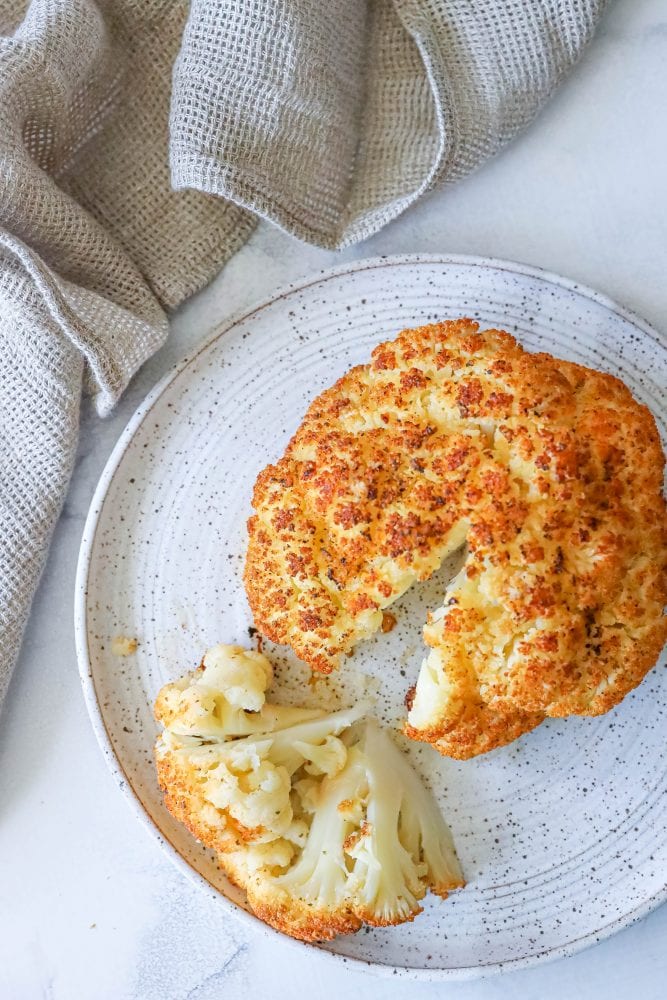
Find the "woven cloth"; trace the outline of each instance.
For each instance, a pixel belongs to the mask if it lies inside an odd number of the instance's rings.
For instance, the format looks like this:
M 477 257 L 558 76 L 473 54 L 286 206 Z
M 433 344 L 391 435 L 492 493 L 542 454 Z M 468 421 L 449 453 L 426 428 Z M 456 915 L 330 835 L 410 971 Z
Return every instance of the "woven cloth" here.
M 295 0 L 194 0 L 191 6 L 175 0 L 71 0 L 0 0 L 0 700 L 4 695 L 54 525 L 63 502 L 76 453 L 81 390 L 91 390 L 100 414 L 108 413 L 138 367 L 159 347 L 168 333 L 167 312 L 207 282 L 247 238 L 260 215 L 299 237 L 325 247 L 342 247 L 374 232 L 432 187 L 457 180 L 489 156 L 527 124 L 577 58 L 592 33 L 605 0 Z

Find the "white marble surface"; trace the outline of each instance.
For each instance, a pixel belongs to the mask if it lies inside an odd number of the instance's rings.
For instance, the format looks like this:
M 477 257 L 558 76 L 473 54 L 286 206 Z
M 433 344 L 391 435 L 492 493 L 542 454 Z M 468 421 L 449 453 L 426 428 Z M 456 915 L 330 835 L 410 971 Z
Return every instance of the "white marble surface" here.
M 214 283 L 175 315 L 169 345 L 139 374 L 114 416 L 103 423 L 88 412 L 84 417 L 79 458 L 71 490 L 29 624 L 24 647 L 0 723 L 0 1000 L 190 1000 L 288 998 L 301 991 L 318 998 L 346 998 L 368 990 L 376 998 L 450 996 L 459 1000 L 589 998 L 665 998 L 667 906 L 595 948 L 563 961 L 486 980 L 465 983 L 425 984 L 379 979 L 333 966 L 313 952 L 300 953 L 247 930 L 177 874 L 133 816 L 108 773 L 93 736 L 80 692 L 73 639 L 72 596 L 79 540 L 94 485 L 123 426 L 151 385 L 216 323 L 282 284 L 338 261 L 383 253 L 437 251 L 494 255 L 543 266 L 602 289 L 667 331 L 667 198 L 665 190 L 667 79 L 667 0 L 613 0 L 595 42 L 578 68 L 528 133 L 464 184 L 432 196 L 369 242 L 340 255 L 313 250 L 264 225 Z

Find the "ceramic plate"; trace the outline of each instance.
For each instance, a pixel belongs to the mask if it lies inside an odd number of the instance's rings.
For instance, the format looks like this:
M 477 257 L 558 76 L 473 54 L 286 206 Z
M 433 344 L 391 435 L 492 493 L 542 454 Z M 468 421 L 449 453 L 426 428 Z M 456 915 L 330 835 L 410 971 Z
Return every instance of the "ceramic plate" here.
M 161 685 L 197 665 L 205 648 L 219 641 L 249 643 L 250 618 L 241 579 L 251 492 L 258 470 L 280 455 L 313 396 L 403 327 L 464 315 L 511 331 L 529 349 L 542 350 L 619 375 L 664 425 L 667 354 L 664 341 L 643 322 L 600 295 L 531 267 L 478 258 L 413 256 L 362 261 L 313 276 L 220 328 L 211 341 L 156 387 L 128 425 L 101 478 L 86 525 L 79 567 L 76 619 L 81 675 L 96 734 L 123 790 L 179 866 L 243 919 L 259 926 L 211 858 L 163 808 L 151 759 L 156 730 L 150 707 Z M 413 925 L 358 933 L 322 946 L 322 953 L 427 978 L 470 976 L 571 953 L 606 936 L 648 912 L 667 896 L 666 759 L 667 675 L 659 665 L 615 711 L 596 719 L 549 720 L 514 744 L 466 763 L 445 760 L 425 745 L 401 743 L 434 792 L 454 834 L 469 886 L 446 901 L 429 901 Z M 434 579 L 408 593 L 395 607 L 398 627 L 362 645 L 333 680 L 317 682 L 308 697 L 330 703 L 356 698 L 372 676 L 379 679 L 379 712 L 396 733 L 406 690 L 415 681 L 423 652 L 421 629 L 427 610 L 435 606 L 453 568 L 450 562 Z M 279 697 L 302 700 L 307 670 L 283 648 L 268 648 L 278 665 Z M 132 657 L 114 656 L 110 641 L 119 634 L 138 638 L 140 647 Z

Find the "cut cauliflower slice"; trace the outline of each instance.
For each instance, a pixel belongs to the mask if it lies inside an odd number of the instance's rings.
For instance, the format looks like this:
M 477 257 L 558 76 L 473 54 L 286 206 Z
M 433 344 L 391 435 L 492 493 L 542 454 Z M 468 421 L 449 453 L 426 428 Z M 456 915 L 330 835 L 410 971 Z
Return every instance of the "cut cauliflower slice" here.
M 441 896 L 464 884 L 450 833 L 433 800 L 399 749 L 368 715 L 368 702 L 332 714 L 265 704 L 264 691 L 271 678 L 271 667 L 263 655 L 220 645 L 205 656 L 202 669 L 162 689 L 156 703 L 156 717 L 166 728 L 156 744 L 157 770 L 167 807 L 200 841 L 217 852 L 221 867 L 247 894 L 249 905 L 261 919 L 286 933 L 305 940 L 321 940 L 357 930 L 364 923 L 382 927 L 412 920 L 421 909 L 420 901 L 428 889 Z
M 264 920 L 291 935 L 308 940 L 331 938 L 334 934 L 356 932 L 364 923 L 376 926 L 394 925 L 413 920 L 422 909 L 420 903 L 428 889 L 444 898 L 452 890 L 464 885 L 450 832 L 429 793 L 393 741 L 370 719 L 341 737 L 347 746 L 347 762 L 340 772 L 321 779 L 305 844 L 289 868 L 278 874 L 269 868 L 258 867 L 251 872 L 237 851 L 222 859 L 224 869 L 245 887 L 252 909 Z

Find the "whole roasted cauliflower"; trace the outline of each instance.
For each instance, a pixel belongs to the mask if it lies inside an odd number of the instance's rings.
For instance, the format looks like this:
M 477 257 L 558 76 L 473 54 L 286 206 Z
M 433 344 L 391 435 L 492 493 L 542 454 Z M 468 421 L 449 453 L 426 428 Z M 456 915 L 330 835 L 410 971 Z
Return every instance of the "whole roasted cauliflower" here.
M 345 654 L 382 626 L 383 612 L 415 582 L 429 578 L 448 555 L 462 548 L 465 565 L 425 624 L 424 639 L 430 650 L 419 675 L 405 731 L 409 737 L 430 743 L 446 756 L 464 759 L 501 747 L 551 717 L 600 714 L 614 707 L 653 667 L 667 637 L 667 511 L 662 493 L 664 459 L 655 420 L 617 378 L 546 355 L 527 352 L 507 333 L 464 319 L 405 330 L 394 340 L 377 345 L 368 364 L 356 366 L 313 401 L 282 457 L 260 473 L 255 485 L 245 573 L 246 589 L 257 627 L 272 641 L 287 644 L 316 671 L 331 672 Z
M 261 654 L 220 644 L 206 654 L 200 669 L 160 690 L 154 711 L 164 730 L 156 745 L 157 771 L 167 807 L 197 839 L 217 852 L 220 865 L 231 880 L 246 891 L 249 905 L 260 918 L 289 935 L 306 940 L 322 940 L 358 930 L 364 923 L 382 927 L 412 920 L 422 909 L 420 902 L 428 889 L 442 897 L 464 884 L 449 831 L 432 798 L 393 741 L 367 716 L 368 703 L 333 713 L 267 704 L 264 694 L 272 678 L 271 663 Z

